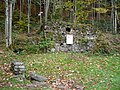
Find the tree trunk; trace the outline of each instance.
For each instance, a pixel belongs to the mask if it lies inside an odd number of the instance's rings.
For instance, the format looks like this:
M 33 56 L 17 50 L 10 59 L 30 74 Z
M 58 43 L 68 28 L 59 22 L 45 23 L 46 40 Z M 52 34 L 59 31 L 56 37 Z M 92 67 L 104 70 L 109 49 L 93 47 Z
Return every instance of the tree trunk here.
M 50 0 L 46 0 L 45 3 L 45 25 L 47 22 L 48 12 Z
M 73 12 L 74 16 L 74 20 L 73 21 L 76 28 L 76 13 L 77 7 L 76 9 L 77 4 L 76 6 L 77 2 L 78 1 L 74 0 L 74 14 Z
M 41 14 L 42 16 L 41 5 L 41 0 L 40 1 L 40 10 L 39 14 L 40 18 L 40 31 L 41 29 L 42 23 L 42 19 Z
M 5 27 L 5 35 L 6 43 L 6 47 L 10 46 L 9 45 L 8 38 L 9 33 L 8 35 L 8 28 L 9 24 L 8 26 L 9 22 L 8 24 L 9 18 L 9 11 L 8 4 L 8 0 L 5 1 L 6 5 L 6 14 Z
M 15 6 L 16 0 L 14 0 L 13 3 L 13 13 L 15 9 Z
M 111 0 L 112 7 L 111 14 L 111 19 L 112 27 L 112 31 L 114 31 L 114 5 L 113 0 Z
M 114 33 L 117 34 L 117 13 L 116 4 L 115 6 L 115 24 Z
M 95 2 L 93 2 L 92 7 L 93 11 L 92 14 L 92 25 L 96 24 L 95 23 L 95 10 L 93 8 L 95 8 Z
M 20 20 L 21 22 L 22 12 L 22 0 L 20 0 Z
M 10 15 L 9 26 L 10 24 L 9 29 L 10 27 L 9 32 L 9 45 L 13 44 L 12 43 L 12 12 L 13 8 L 12 7 L 13 1 L 11 1 L 10 4 L 10 14 L 9 12 Z
M 53 20 L 53 15 L 55 14 L 55 10 L 56 0 L 53 0 L 52 3 L 53 4 L 52 9 L 51 20 L 52 22 Z
M 31 7 L 30 9 L 31 0 L 28 0 L 28 35 L 30 32 L 30 11 Z
M 97 16 L 97 23 L 100 24 L 100 13 L 98 11 Z M 100 2 L 99 0 L 97 7 L 100 8 Z M 98 26 L 99 26 L 99 25 L 98 24 Z
M 111 14 L 112 24 L 113 33 L 117 33 L 117 10 L 115 5 L 116 5 L 114 0 L 111 0 L 112 8 Z

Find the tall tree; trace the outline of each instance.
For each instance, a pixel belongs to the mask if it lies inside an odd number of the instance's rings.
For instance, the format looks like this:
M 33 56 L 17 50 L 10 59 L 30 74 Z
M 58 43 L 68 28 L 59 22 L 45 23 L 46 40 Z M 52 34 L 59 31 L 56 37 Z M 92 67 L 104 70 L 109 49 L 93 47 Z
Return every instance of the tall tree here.
M 31 0 L 28 0 L 28 35 L 30 32 L 30 20 L 31 8 Z
M 13 8 L 13 0 L 11 0 L 10 3 L 10 13 L 9 11 L 10 16 L 8 17 L 10 17 L 9 20 L 10 18 L 9 23 L 9 45 L 13 44 L 12 43 L 12 20 Z
M 10 46 L 12 43 L 12 19 L 13 9 L 13 5 L 15 2 L 15 0 L 9 0 L 11 1 L 7 0 L 5 1 L 6 5 L 6 13 L 5 26 L 5 33 L 6 43 L 6 47 Z
M 113 25 L 112 28 L 114 33 L 117 33 L 117 10 L 116 6 L 117 8 L 116 3 L 117 0 L 111 0 L 112 8 L 111 12 L 112 24 Z
M 42 22 L 42 16 L 41 16 L 43 12 L 41 10 L 41 0 L 39 1 L 40 3 L 40 10 L 39 14 L 40 18 L 40 28 L 41 30 Z
M 115 21 L 114 33 L 117 33 L 117 5 L 116 4 L 117 0 L 115 0 L 115 6 L 114 4 L 115 10 L 114 15 L 115 13 L 115 19 L 114 17 Z
M 8 24 L 9 18 L 9 11 L 8 0 L 5 0 L 6 6 L 6 13 L 5 26 L 5 35 L 6 43 L 6 47 L 10 46 L 9 45 L 9 40 L 8 42 L 9 38 L 8 40 L 9 33 L 8 35 L 9 22 Z
M 22 12 L 22 0 L 19 0 L 20 4 L 20 20 L 21 22 Z
M 45 23 L 46 25 L 48 18 L 47 20 L 48 16 L 48 12 L 49 8 L 50 0 L 44 0 L 45 4 Z

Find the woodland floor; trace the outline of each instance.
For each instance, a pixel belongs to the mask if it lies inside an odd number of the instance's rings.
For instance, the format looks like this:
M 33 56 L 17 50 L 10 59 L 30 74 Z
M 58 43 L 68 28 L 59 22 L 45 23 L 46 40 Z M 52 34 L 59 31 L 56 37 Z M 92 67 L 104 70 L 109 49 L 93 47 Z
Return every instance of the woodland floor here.
M 48 82 L 49 88 L 36 87 L 33 89 L 38 90 L 64 90 L 66 89 L 58 89 L 59 85 L 60 84 L 64 82 L 72 81 L 75 86 L 76 84 L 76 87 L 82 87 L 86 90 L 119 90 L 120 88 L 120 56 L 119 54 L 107 55 L 92 55 L 89 53 L 51 53 L 39 54 L 21 55 L 17 55 L 11 51 L 2 51 L 4 50 L 0 51 L 0 90 L 34 90 L 30 87 L 26 85 L 32 85 L 31 81 L 26 79 L 24 82 L 21 82 L 15 78 L 14 77 L 14 76 L 10 70 L 10 64 L 12 60 L 16 59 L 24 62 L 25 65 L 27 70 L 26 75 L 27 77 L 29 74 L 29 72 L 34 71 L 39 74 L 44 76 L 48 78 L 49 80 Z M 83 89 L 79 89 L 70 88 L 66 90 L 82 90 Z

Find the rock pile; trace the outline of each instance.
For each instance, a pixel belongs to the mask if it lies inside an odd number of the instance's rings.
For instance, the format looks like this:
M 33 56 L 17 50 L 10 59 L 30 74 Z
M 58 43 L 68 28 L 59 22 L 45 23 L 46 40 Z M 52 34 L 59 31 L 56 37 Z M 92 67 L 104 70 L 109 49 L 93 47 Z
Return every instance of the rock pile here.
M 31 79 L 29 80 L 41 82 L 46 82 L 48 79 L 45 77 L 35 73 L 36 72 L 31 72 L 29 78 Z
M 32 83 L 32 85 L 39 87 L 48 87 L 47 81 L 49 80 L 45 77 L 34 72 L 31 72 L 29 76 L 29 78 Z
M 23 62 L 17 61 L 13 61 L 11 64 L 11 68 L 13 72 L 15 75 L 24 74 L 26 71 L 25 67 Z

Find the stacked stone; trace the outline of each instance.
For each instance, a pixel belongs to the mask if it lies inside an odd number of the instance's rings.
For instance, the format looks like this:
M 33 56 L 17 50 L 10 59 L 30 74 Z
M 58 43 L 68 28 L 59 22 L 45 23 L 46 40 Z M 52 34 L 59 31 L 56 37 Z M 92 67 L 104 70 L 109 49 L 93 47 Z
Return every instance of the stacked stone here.
M 25 67 L 23 62 L 17 61 L 13 61 L 11 64 L 11 66 L 12 70 L 15 75 L 21 75 L 25 73 L 26 71 Z

